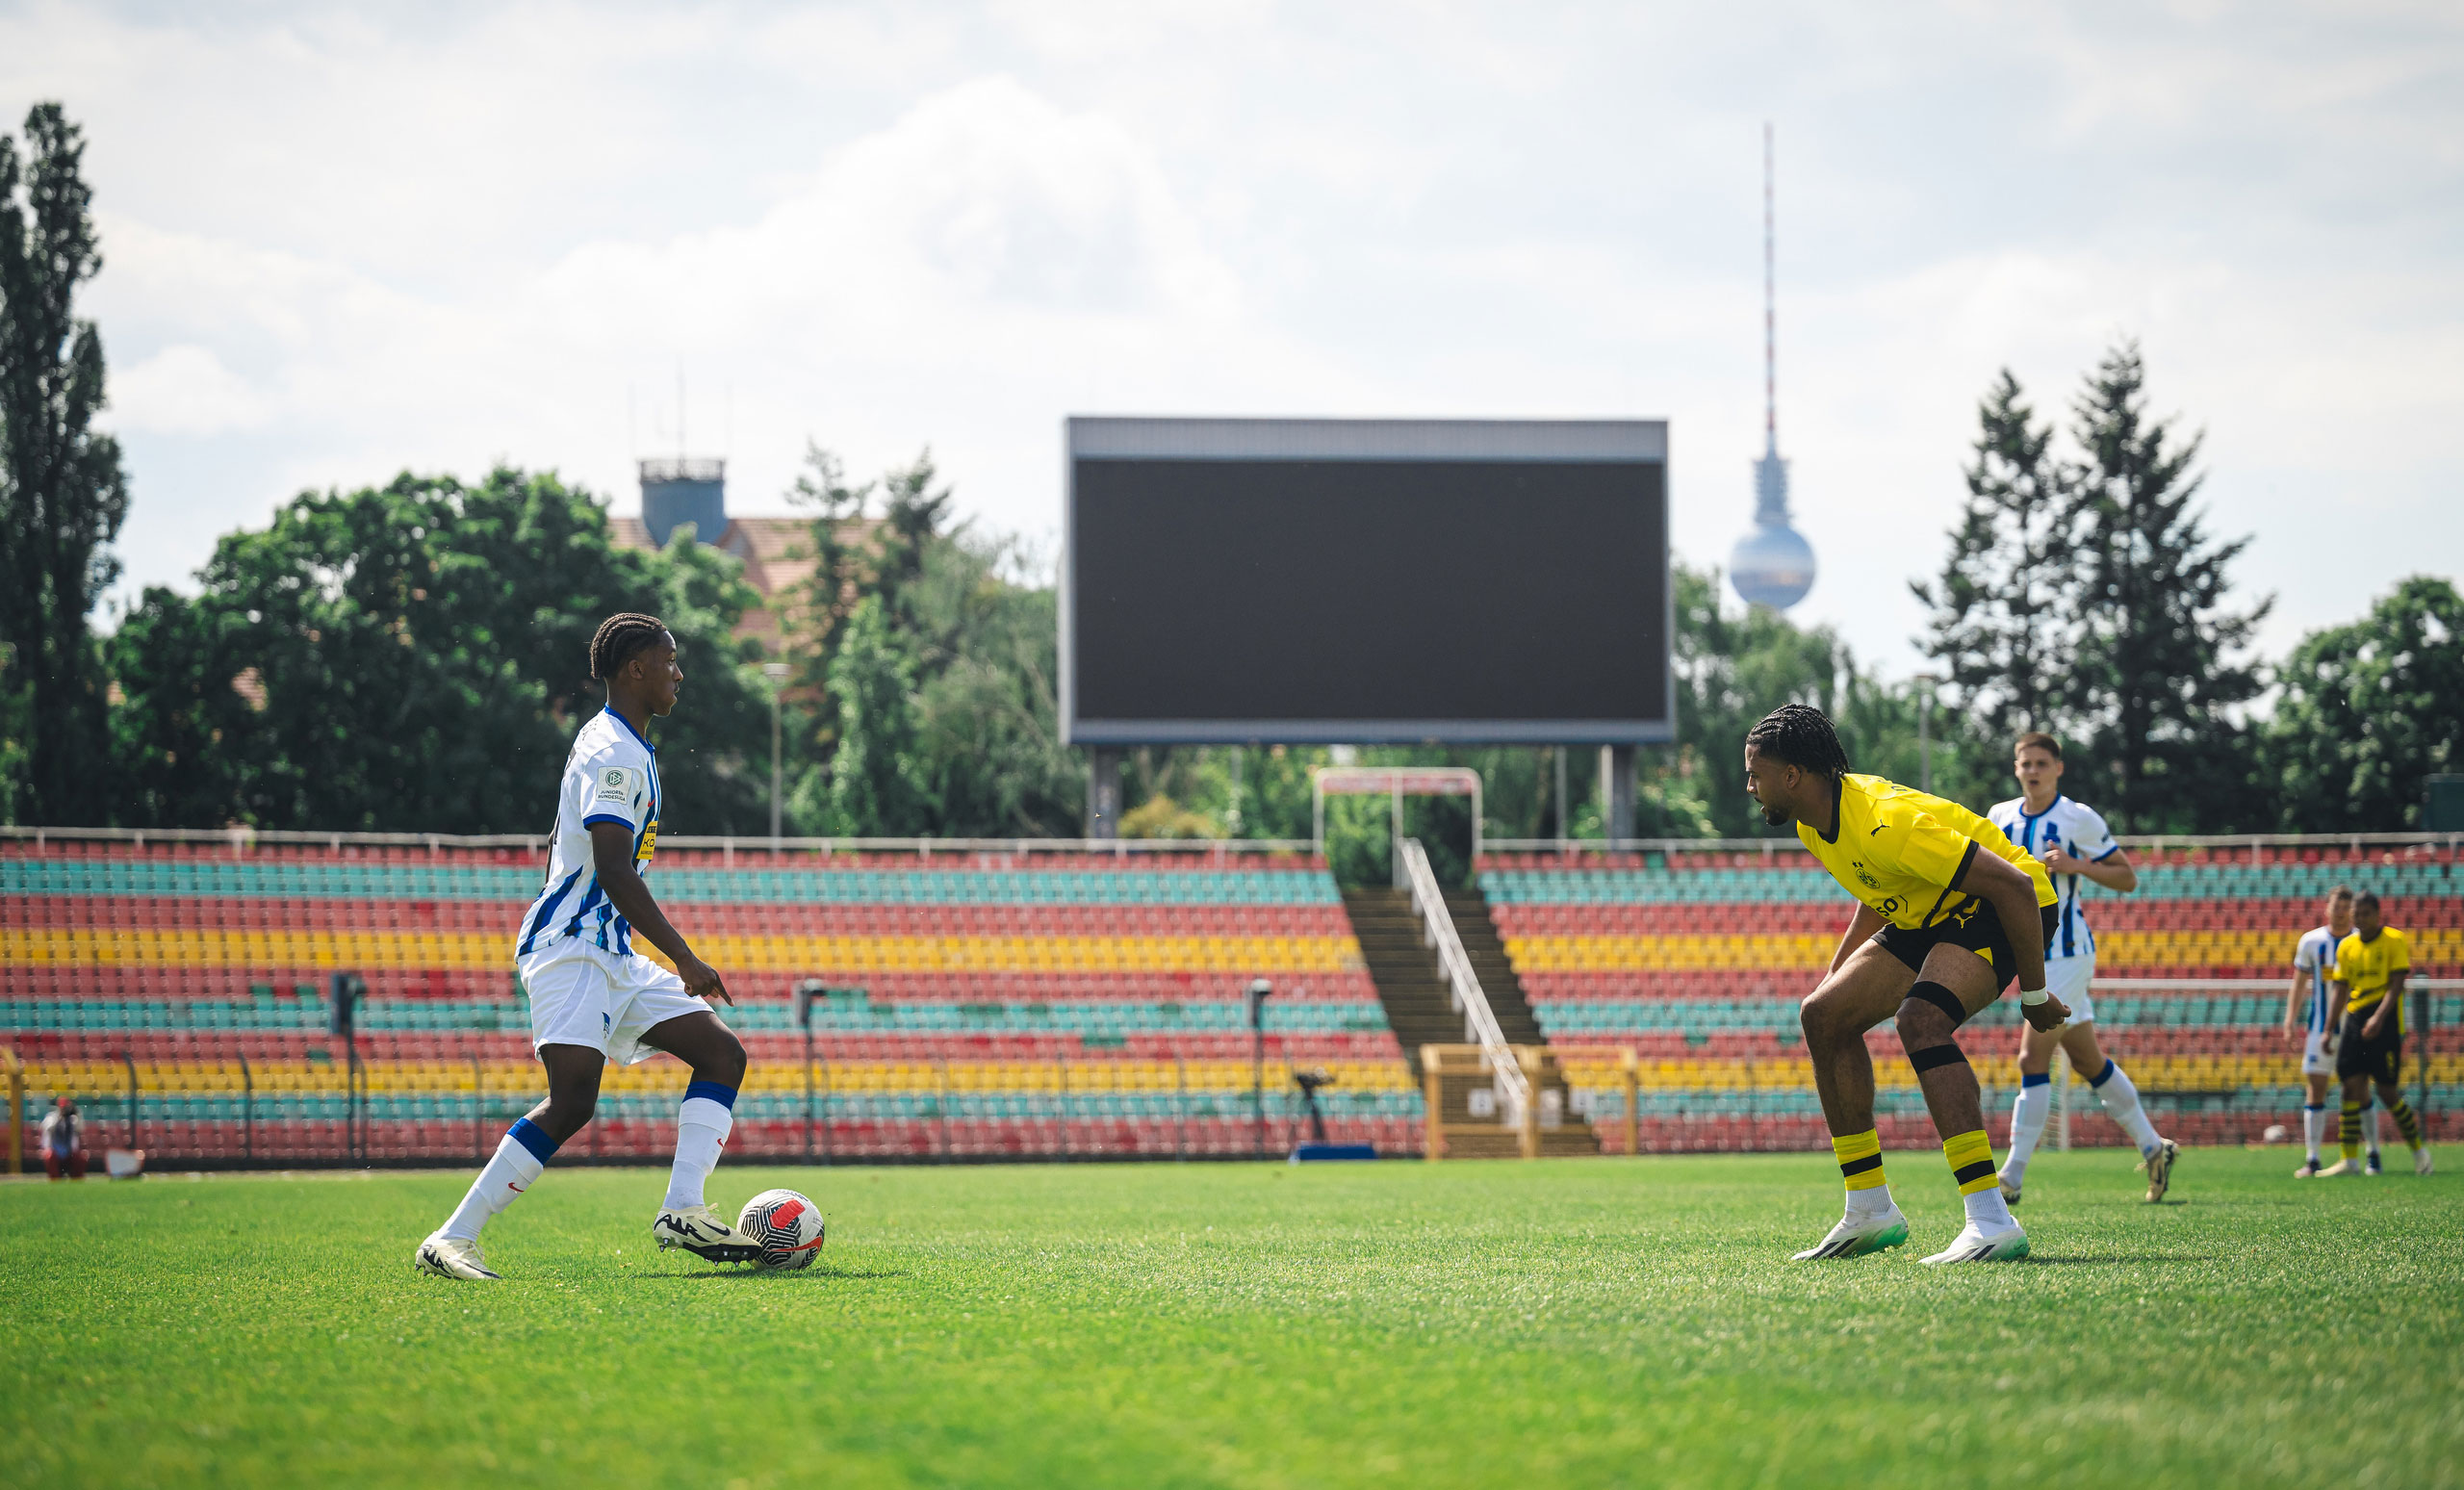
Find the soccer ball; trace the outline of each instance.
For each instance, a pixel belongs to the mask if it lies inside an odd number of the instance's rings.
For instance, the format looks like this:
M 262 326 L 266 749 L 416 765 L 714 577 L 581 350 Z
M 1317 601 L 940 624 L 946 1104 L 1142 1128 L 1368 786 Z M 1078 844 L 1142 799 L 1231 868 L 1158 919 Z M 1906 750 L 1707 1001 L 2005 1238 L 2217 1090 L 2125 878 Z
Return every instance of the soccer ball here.
M 790 1271 L 808 1268 L 824 1245 L 825 1221 L 813 1200 L 791 1190 L 774 1189 L 756 1195 L 744 1206 L 736 1229 L 755 1240 L 760 1248 L 759 1266 L 766 1270 Z
M 2280 1124 L 2272 1124 L 2263 1132 L 2263 1143 L 2270 1144 L 2283 1143 L 2289 1140 L 2289 1133 L 2285 1126 Z

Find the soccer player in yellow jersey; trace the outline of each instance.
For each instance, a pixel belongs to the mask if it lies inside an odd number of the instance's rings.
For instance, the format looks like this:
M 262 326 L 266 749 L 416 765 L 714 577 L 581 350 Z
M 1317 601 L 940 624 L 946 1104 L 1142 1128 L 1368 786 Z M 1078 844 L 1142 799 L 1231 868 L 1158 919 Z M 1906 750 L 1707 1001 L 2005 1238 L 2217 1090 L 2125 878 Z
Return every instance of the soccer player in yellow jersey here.
M 2377 894 L 2366 890 L 2353 898 L 2353 933 L 2337 949 L 2330 1015 L 2340 1031 L 2335 1070 L 2342 1082 L 2341 1160 L 2322 1176 L 2337 1176 L 2362 1173 L 2359 1158 L 2361 1112 L 2374 1082 L 2379 1100 L 2413 1151 L 2416 1174 L 2428 1175 L 2433 1166 L 2418 1115 L 2405 1102 L 2400 1085 L 2402 1038 L 2401 995 L 2409 970 L 2409 947 L 2404 934 L 2386 925 Z
M 1864 1034 L 1889 1018 L 1916 1074 L 1965 1207 L 1965 1225 L 1948 1248 L 1923 1260 L 1933 1266 L 2025 1257 L 2029 1243 L 2003 1199 L 1983 1118 L 1979 1082 L 1954 1037 L 1960 1023 L 1995 1001 L 2015 975 L 2024 1017 L 2037 1030 L 2058 1029 L 2068 1016 L 2064 1003 L 2047 993 L 2043 953 L 2058 900 L 2044 867 L 1986 820 L 1954 803 L 1871 776 L 1852 774 L 1832 724 L 1817 708 L 1786 704 L 1750 730 L 1745 746 L 1746 785 L 1771 826 L 1796 825 L 1799 838 L 1860 905 L 1823 981 L 1802 1005 L 1802 1022 L 1820 1100 L 1846 1187 L 1845 1215 L 1801 1260 L 1861 1255 L 1906 1243 L 1907 1220 L 1890 1197 L 1874 1121 L 1874 1072 Z

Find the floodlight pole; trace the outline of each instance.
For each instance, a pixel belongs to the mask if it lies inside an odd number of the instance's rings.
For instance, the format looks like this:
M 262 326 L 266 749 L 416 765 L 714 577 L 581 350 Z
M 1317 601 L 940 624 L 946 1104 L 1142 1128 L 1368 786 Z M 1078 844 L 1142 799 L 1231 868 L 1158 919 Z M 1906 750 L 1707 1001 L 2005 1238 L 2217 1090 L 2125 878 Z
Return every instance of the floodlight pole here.
M 6 1061 L 9 1085 L 7 1113 L 7 1172 L 13 1174 L 23 1172 L 23 1143 L 25 1085 L 23 1064 L 13 1050 L 0 1050 L 0 1061 Z
M 795 988 L 796 1013 L 803 1031 L 804 1052 L 805 1118 L 803 1140 L 803 1159 L 808 1164 L 812 1161 L 816 1112 L 814 1078 L 814 1051 L 812 1022 L 812 1006 L 814 999 L 822 994 L 824 988 L 820 981 L 808 979 L 798 983 Z
M 329 1033 L 346 1046 L 346 1108 L 345 1138 L 346 1156 L 354 1163 L 365 1160 L 366 1123 L 363 1069 L 356 1044 L 355 1027 L 359 1004 L 368 996 L 365 979 L 356 973 L 336 971 L 329 976 Z
M 23 1062 L 13 1050 L 0 1050 L 0 1061 L 6 1061 L 9 1086 L 7 1114 L 7 1171 L 13 1174 L 23 1172 L 23 1146 L 25 1088 Z
M 124 1048 L 119 1054 L 127 1078 L 128 1103 L 126 1114 L 127 1145 L 132 1150 L 139 1149 L 139 1121 L 140 1083 L 132 1054 Z
M 1263 1012 L 1266 999 L 1271 995 L 1272 988 L 1269 979 L 1253 979 L 1247 989 L 1247 1002 L 1253 1037 L 1253 1156 L 1260 1159 L 1265 1158 L 1265 1123 L 1263 1104 Z

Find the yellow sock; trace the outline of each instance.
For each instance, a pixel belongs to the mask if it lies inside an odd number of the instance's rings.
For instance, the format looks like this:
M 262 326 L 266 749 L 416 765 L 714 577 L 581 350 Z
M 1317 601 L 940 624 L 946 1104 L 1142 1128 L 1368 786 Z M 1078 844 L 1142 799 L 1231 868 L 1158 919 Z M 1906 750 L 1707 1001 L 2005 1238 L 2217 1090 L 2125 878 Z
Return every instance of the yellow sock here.
M 1852 1192 L 1883 1186 L 1886 1182 L 1878 1133 L 1870 1128 L 1861 1133 L 1831 1139 L 1843 1177 L 1845 1188 Z
M 2348 1100 L 2343 1104 L 2340 1122 L 2339 1141 L 2342 1157 L 2348 1161 L 2358 1159 L 2361 1149 L 2361 1129 L 2362 1104 Z
M 1944 1142 L 1943 1150 L 1962 1195 L 1975 1194 L 1998 1183 L 1989 1136 L 1985 1130 L 1980 1129 L 1952 1137 Z

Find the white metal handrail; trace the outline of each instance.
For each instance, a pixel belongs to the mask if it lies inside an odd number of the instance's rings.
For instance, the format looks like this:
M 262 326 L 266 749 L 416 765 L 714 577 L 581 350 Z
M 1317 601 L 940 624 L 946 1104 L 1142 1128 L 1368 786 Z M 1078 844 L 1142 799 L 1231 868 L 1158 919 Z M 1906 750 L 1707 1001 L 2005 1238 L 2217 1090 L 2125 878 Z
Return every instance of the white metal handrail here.
M 1415 837 L 1397 840 L 1397 856 L 1404 871 L 1413 909 L 1424 919 L 1425 941 L 1436 949 L 1442 972 L 1450 987 L 1452 1007 L 1465 1016 L 1467 1039 L 1479 1045 L 1492 1069 L 1508 1126 L 1519 1126 L 1530 1099 L 1529 1084 L 1513 1050 L 1506 1041 L 1455 929 L 1452 918 L 1422 843 Z

